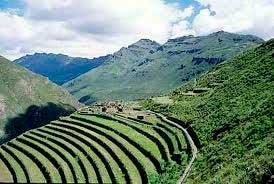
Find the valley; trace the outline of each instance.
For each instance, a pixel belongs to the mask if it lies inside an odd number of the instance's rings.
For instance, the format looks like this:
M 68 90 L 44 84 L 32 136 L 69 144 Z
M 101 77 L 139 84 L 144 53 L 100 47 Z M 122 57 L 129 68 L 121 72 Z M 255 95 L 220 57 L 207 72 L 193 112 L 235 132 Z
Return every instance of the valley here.
M 190 184 L 203 183 L 273 183 L 273 162 L 274 82 L 274 40 L 263 41 L 257 37 L 233 34 L 221 31 L 202 37 L 188 36 L 170 40 L 162 46 L 154 41 L 143 39 L 134 44 L 122 49 L 111 56 L 101 64 L 63 85 L 71 94 L 45 77 L 33 73 L 20 65 L 1 57 L 0 108 L 2 139 L 0 150 L 0 182 L 29 183 L 167 183 L 186 183 Z
M 100 0 L 0 0 L 0 184 L 18 183 L 95 184 L 274 184 L 274 0 Z

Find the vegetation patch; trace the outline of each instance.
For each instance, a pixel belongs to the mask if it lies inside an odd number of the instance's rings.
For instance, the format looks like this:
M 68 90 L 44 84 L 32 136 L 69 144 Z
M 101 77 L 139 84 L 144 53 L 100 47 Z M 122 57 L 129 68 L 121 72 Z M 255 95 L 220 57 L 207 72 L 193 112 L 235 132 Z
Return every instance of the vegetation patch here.
M 185 123 L 181 126 L 190 125 L 190 130 L 194 130 L 201 143 L 198 158 L 186 183 L 265 183 L 273 173 L 273 142 L 274 88 L 274 61 L 273 57 L 274 49 L 274 41 L 273 39 L 258 47 L 241 54 L 238 56 L 219 65 L 211 71 L 196 80 L 192 81 L 173 92 L 171 97 L 174 101 L 174 105 L 169 105 L 163 106 L 155 104 L 152 100 L 147 100 L 144 104 L 147 108 L 176 117 Z M 186 96 L 181 94 L 188 91 L 192 91 L 196 88 L 209 88 L 211 89 L 195 96 Z

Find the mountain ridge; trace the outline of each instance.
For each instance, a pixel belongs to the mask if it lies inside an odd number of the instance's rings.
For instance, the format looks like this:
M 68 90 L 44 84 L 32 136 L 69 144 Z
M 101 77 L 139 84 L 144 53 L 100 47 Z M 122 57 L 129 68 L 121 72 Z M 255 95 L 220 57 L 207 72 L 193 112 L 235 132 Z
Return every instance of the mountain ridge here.
M 81 75 L 88 71 L 101 65 L 110 58 L 110 55 L 103 56 L 91 59 L 79 57 L 71 57 L 67 55 L 62 54 L 44 53 L 36 53 L 32 55 L 27 55 L 13 61 L 16 63 L 34 72 L 49 78 L 52 81 L 60 85 Z
M 220 31 L 206 36 L 186 36 L 168 40 L 165 44 L 161 45 L 155 43 L 151 40 L 141 40 L 137 42 L 138 47 L 130 45 L 121 49 L 113 55 L 111 59 L 99 67 L 92 70 L 63 85 L 82 102 L 89 104 L 96 101 L 119 100 L 129 100 L 149 97 L 147 96 L 160 95 L 166 93 L 185 82 L 205 72 L 213 66 L 225 60 L 230 58 L 238 53 L 263 42 L 263 40 L 257 37 L 249 35 L 242 35 Z M 145 44 L 144 49 L 139 44 Z M 84 99 L 90 99 L 87 101 Z

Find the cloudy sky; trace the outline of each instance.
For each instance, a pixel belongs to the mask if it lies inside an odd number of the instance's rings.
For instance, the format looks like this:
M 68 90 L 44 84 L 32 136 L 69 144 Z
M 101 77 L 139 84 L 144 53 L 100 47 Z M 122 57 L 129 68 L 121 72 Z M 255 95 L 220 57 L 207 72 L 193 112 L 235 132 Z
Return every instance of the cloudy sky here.
M 196 35 L 206 35 L 212 32 L 222 30 L 231 32 L 256 35 L 265 39 L 269 39 L 274 37 L 274 0 L 0 0 L 0 54 L 10 59 L 14 59 L 27 54 L 32 54 L 36 52 L 59 53 L 67 54 L 72 56 L 93 57 L 108 54 L 137 41 L 142 38 L 148 38 L 163 44 L 167 39 L 191 34 Z

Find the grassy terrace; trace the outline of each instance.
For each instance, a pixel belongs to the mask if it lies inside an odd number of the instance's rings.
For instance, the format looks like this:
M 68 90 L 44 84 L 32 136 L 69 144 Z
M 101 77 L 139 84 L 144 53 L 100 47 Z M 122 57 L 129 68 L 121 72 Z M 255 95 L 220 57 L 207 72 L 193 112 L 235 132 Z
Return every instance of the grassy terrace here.
M 0 182 L 4 181 L 46 183 L 59 183 L 63 182 L 72 183 L 149 183 L 151 177 L 165 172 L 165 163 L 173 163 L 173 156 L 183 151 L 185 146 L 182 135 L 174 128 L 160 121 L 152 123 L 145 121 L 138 121 L 134 119 L 130 119 L 120 116 L 115 116 L 103 114 L 80 114 L 76 113 L 68 117 L 64 117 L 45 126 L 34 130 L 29 131 L 0 147 Z
M 163 129 L 170 138 L 172 142 L 172 143 L 174 146 L 174 151 L 173 153 L 175 154 L 182 151 L 183 147 L 182 149 L 182 142 L 181 142 L 179 137 L 180 137 L 177 132 L 176 132 L 169 127 L 163 124 L 159 123 L 157 123 L 156 126 L 162 129 Z
M 187 149 L 189 149 L 188 146 L 188 141 L 187 143 L 185 135 L 182 130 L 180 130 L 175 126 L 174 125 L 169 123 L 169 122 L 164 120 L 160 117 L 157 116 L 157 117 L 160 121 L 160 123 L 157 122 L 157 126 L 158 126 L 165 129 L 173 134 L 174 137 L 175 135 L 176 142 L 178 147 L 178 151 L 180 152 L 184 151 L 183 152 Z M 182 126 L 179 124 L 178 124 L 178 125 Z M 175 121 L 174 123 L 176 123 Z
M 40 146 L 35 144 L 34 141 L 29 140 L 31 139 L 27 139 L 19 137 L 12 143 L 14 144 L 26 150 L 24 151 L 32 154 L 42 163 L 46 170 L 49 174 L 52 182 L 64 182 L 66 181 L 64 171 L 63 169 L 54 156 L 58 156 L 55 154 L 56 155 L 52 155 L 45 150 L 44 149 L 40 144 Z
M 46 180 L 43 174 L 40 170 L 36 163 L 32 160 L 26 155 L 22 152 L 10 146 L 6 145 L 0 147 L 5 150 L 8 150 L 12 153 L 8 153 L 11 155 L 14 154 L 23 164 L 23 166 L 26 170 L 29 176 L 30 183 L 31 182 L 38 183 L 42 183 L 46 181 Z
M 10 166 L 8 166 L 7 160 L 3 161 L 5 160 L 0 160 L 0 168 L 1 172 L 0 175 L 0 179 L 1 181 L 9 183 L 14 182 L 12 175 L 12 173 L 10 169 Z M 0 153 L 0 158 L 4 159 L 3 158 L 3 157 Z M 6 164 L 7 162 L 7 166 Z
M 83 123 L 82 121 L 78 121 L 79 125 L 85 126 L 89 126 L 88 128 L 98 132 L 99 133 L 106 136 L 110 138 L 110 140 L 120 147 L 126 155 L 130 158 L 133 163 L 138 169 L 138 171 L 142 177 L 143 182 L 147 182 L 147 173 L 156 173 L 156 170 L 152 162 L 135 147 L 128 142 L 124 139 L 112 131 L 106 130 L 103 128 L 98 127 L 100 126 L 95 126 L 90 123 Z M 76 120 L 71 121 L 73 120 L 67 121 L 69 120 L 65 121 L 69 123 L 72 122 L 76 122 Z
M 42 172 L 44 177 L 46 180 L 46 182 L 54 182 L 61 181 L 60 176 L 61 175 L 51 174 L 49 171 L 56 173 L 57 173 L 57 169 L 56 171 L 53 166 L 47 159 L 47 158 L 40 153 L 36 151 L 30 147 L 23 145 L 20 143 L 16 141 L 11 141 L 13 142 L 9 142 L 8 145 L 17 150 L 21 152 L 32 160 L 36 164 L 39 169 L 40 170 L 33 171 L 31 172 L 36 172 L 36 173 L 40 171 Z M 17 173 L 16 174 L 17 176 Z
M 20 165 L 10 154 L 3 150 L 1 150 L 0 152 L 0 156 L 1 154 L 9 163 L 9 164 L 13 169 L 15 174 L 16 174 L 14 178 L 17 182 L 21 182 L 22 183 L 27 182 L 27 178 L 24 172 L 24 170 Z
M 94 148 L 88 144 L 84 144 L 86 140 L 81 137 L 78 139 L 77 135 L 74 135 L 66 132 L 62 133 L 62 130 L 56 131 L 56 128 L 50 127 L 42 127 L 44 128 L 37 130 L 43 133 L 45 133 L 52 136 L 56 139 L 60 139 L 60 140 L 65 142 L 70 148 L 75 148 L 78 153 L 79 162 L 83 159 L 84 166 L 88 176 L 88 180 L 85 180 L 94 183 L 102 183 L 102 182 L 106 183 L 111 182 L 109 175 L 104 163 L 104 159 L 103 155 L 100 155 L 98 151 Z M 82 139 L 85 141 L 80 141 Z
M 168 147 L 169 151 L 171 155 L 173 154 L 175 150 L 173 142 L 172 143 L 172 139 L 170 135 L 170 134 L 163 129 L 159 127 L 155 127 L 157 126 L 153 127 L 154 131 L 158 133 L 159 136 L 163 138 L 163 139 L 166 143 Z
M 146 121 L 140 120 L 130 117 L 125 117 L 117 114 L 114 118 L 120 121 L 126 121 L 136 125 L 137 124 L 141 126 L 150 127 L 162 137 L 165 141 L 168 146 L 171 155 L 175 154 L 179 154 L 184 153 L 187 148 L 187 144 L 185 140 L 184 134 L 183 132 L 167 122 L 162 120 L 158 118 L 150 118 Z M 176 158 L 174 160 L 178 161 Z
M 26 180 L 26 182 L 30 182 L 30 179 L 29 174 L 25 166 L 21 160 L 13 153 L 15 152 L 13 152 L 8 148 L 5 146 L 3 146 L 2 149 L 14 159 L 19 165 L 23 171 L 23 175 L 25 176 Z
M 85 180 L 80 168 L 75 159 L 69 155 L 68 151 L 67 151 L 52 143 L 46 139 L 41 138 L 34 135 L 25 134 L 24 136 L 27 138 L 32 140 L 33 141 L 41 147 L 45 146 L 49 151 L 49 152 L 57 161 L 59 165 L 59 167 L 62 167 L 64 171 L 65 177 L 67 182 L 75 182 L 79 181 L 80 182 L 84 182 Z M 55 156 L 56 153 L 59 156 Z
M 132 123 L 128 121 L 126 121 L 120 118 L 105 114 L 90 114 L 85 116 L 93 119 L 97 118 L 97 120 L 99 119 L 111 120 L 116 124 L 115 126 L 119 127 L 123 125 L 131 129 L 131 131 L 135 130 L 135 134 L 137 132 L 147 139 L 154 144 L 156 149 L 152 149 L 149 147 L 153 146 L 151 144 L 147 145 L 146 149 L 151 149 L 152 154 L 153 153 L 155 152 L 157 153 L 158 151 L 158 157 L 160 160 L 169 161 L 170 159 L 170 155 L 167 144 L 166 143 L 162 138 L 163 137 L 159 136 L 157 132 L 155 132 L 151 126 L 145 126 L 140 124 L 134 123 Z M 137 140 L 141 143 L 142 145 L 143 139 L 134 138 Z
M 88 145 L 90 146 L 94 146 L 92 147 L 98 149 L 100 153 L 104 156 L 109 164 L 110 173 L 111 175 L 110 176 L 113 182 L 121 183 L 126 181 L 127 178 L 129 181 L 129 176 L 127 170 L 126 170 L 124 165 L 120 160 L 117 155 L 112 148 L 108 145 L 111 142 L 103 138 L 103 141 L 99 138 L 97 138 L 98 134 L 90 132 L 84 128 L 78 126 L 72 125 L 71 126 L 67 124 L 59 122 L 54 122 L 49 126 L 60 128 L 60 129 L 72 131 L 74 134 L 78 133 L 78 135 L 82 137 L 92 144 Z M 120 149 L 115 147 L 114 147 L 116 149 Z
M 157 156 L 160 156 L 158 149 L 154 143 L 149 140 L 141 134 L 131 129 L 126 126 L 121 125 L 117 126 L 117 122 L 113 124 L 113 121 L 103 119 L 95 120 L 90 117 L 78 116 L 71 116 L 71 117 L 75 122 L 76 120 L 77 119 L 83 121 L 81 122 L 86 122 L 87 125 L 93 127 L 101 127 L 100 129 L 106 132 L 107 133 L 112 135 L 118 139 L 131 151 L 142 161 L 147 168 L 151 169 L 152 172 L 156 169 L 160 170 L 160 161 L 157 160 Z M 159 155 L 153 155 L 152 151 L 150 152 L 146 150 L 146 146 L 152 148 L 156 148 L 157 154 Z M 137 140 L 143 140 L 143 142 L 142 143 Z
M 91 182 L 93 181 L 89 181 L 89 178 L 94 178 L 96 176 L 94 175 L 90 175 L 90 177 L 89 176 L 86 170 L 89 168 L 84 166 L 86 165 L 83 163 L 88 163 L 88 161 L 85 156 L 86 155 L 81 154 L 81 151 L 78 155 L 79 150 L 73 149 L 75 147 L 71 146 L 67 146 L 67 143 L 61 139 L 59 139 L 57 138 L 44 133 L 32 132 L 31 131 L 31 135 L 33 135 L 38 138 L 45 140 L 46 140 L 59 150 L 60 150 L 61 153 L 65 153 L 64 154 L 69 162 L 70 162 L 71 168 L 74 173 L 75 182 L 80 182 L 82 183 L 87 181 Z M 94 170 L 89 170 L 90 173 L 93 173 Z M 93 166 L 88 166 L 91 167 Z
M 146 118 L 146 120 L 145 121 L 130 117 L 126 117 L 118 114 L 114 114 L 116 115 L 113 118 L 119 121 L 124 121 L 129 122 L 134 125 L 138 125 L 147 127 L 151 127 L 156 132 L 163 138 L 168 146 L 169 151 L 171 156 L 171 159 L 175 161 L 179 164 L 185 164 L 188 160 L 190 156 L 190 148 L 186 139 L 184 132 L 180 130 L 175 126 L 166 121 L 165 121 L 159 117 L 152 117 Z M 86 114 L 88 113 L 79 113 L 83 115 L 88 115 Z M 92 116 L 92 114 L 88 114 L 90 116 Z
M 78 145 L 82 147 L 81 151 L 85 154 L 87 158 L 94 168 L 97 178 L 98 182 L 101 181 L 104 183 L 116 182 L 115 177 L 113 170 L 117 170 L 116 167 L 117 169 L 116 163 L 112 164 L 113 168 L 110 167 L 110 163 L 113 161 L 108 159 L 111 157 L 106 150 L 104 150 L 104 148 L 99 145 L 94 145 L 92 141 L 88 141 L 90 140 L 85 136 L 84 136 L 77 132 L 63 128 L 52 126 L 54 125 L 49 125 L 40 130 L 43 132 L 56 132 L 56 136 L 61 138 L 70 143 L 69 139 L 74 146 Z M 101 177 L 98 177 L 97 173 L 99 173 Z
M 161 118 L 154 117 L 150 117 L 146 118 L 146 121 L 136 119 L 136 118 L 129 117 L 125 117 L 117 114 L 115 116 L 133 123 L 144 124 L 152 126 L 155 126 L 164 129 L 166 133 L 168 133 L 170 138 L 172 139 L 172 142 L 175 147 L 175 153 L 184 151 L 186 148 L 187 144 L 185 140 L 184 133 L 180 130 L 177 129 L 177 127 L 175 127 L 167 122 L 162 120 Z
M 82 126 L 73 122 L 73 126 L 69 123 L 57 122 L 59 123 L 51 123 L 57 126 L 64 127 L 74 130 L 78 131 L 82 134 L 86 135 L 92 140 L 102 145 L 111 155 L 113 160 L 115 160 L 119 167 L 122 172 L 118 172 L 116 176 L 120 176 L 119 180 L 117 181 L 120 183 L 125 181 L 127 182 L 134 181 L 138 181 L 139 184 L 141 178 L 140 174 L 138 170 L 129 157 L 129 156 L 124 153 L 122 148 L 122 144 L 118 145 L 117 143 L 115 144 L 116 141 L 106 134 L 105 134 L 101 131 L 97 131 L 94 129 L 90 129 L 92 128 Z

